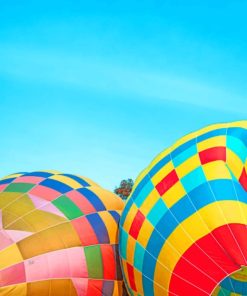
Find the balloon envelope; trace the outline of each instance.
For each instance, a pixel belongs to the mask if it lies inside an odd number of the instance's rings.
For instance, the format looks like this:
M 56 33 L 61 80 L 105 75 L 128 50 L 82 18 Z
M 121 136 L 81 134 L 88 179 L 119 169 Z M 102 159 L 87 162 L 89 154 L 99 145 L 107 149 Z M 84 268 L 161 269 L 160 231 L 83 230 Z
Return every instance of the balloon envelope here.
M 118 252 L 118 222 L 123 206 L 122 200 L 112 193 L 100 187 L 89 179 L 75 175 L 65 174 L 54 171 L 38 171 L 30 173 L 19 173 L 8 176 L 0 180 L 0 295 L 36 296 L 79 296 L 102 295 L 122 295 L 122 275 L 119 267 Z
M 213 125 L 188 135 L 183 138 L 157 156 L 152 162 L 140 175 L 135 183 L 133 192 L 127 202 L 120 221 L 120 253 L 122 266 L 127 287 L 130 295 L 170 295 L 193 296 L 218 295 L 247 295 L 247 273 L 245 268 L 247 261 L 247 178 L 246 168 L 247 148 L 247 121 Z

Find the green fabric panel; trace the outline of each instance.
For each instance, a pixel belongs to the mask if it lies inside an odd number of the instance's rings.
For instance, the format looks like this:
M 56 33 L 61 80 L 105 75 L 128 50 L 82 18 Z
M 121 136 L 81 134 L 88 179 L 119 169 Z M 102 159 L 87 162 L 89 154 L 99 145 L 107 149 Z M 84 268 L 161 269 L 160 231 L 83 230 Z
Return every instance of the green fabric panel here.
M 58 198 L 51 202 L 67 217 L 67 218 L 71 220 L 72 219 L 83 216 L 83 212 L 67 197 L 64 195 Z
M 102 257 L 101 252 L 100 245 L 94 245 L 92 246 L 88 246 L 84 248 L 87 265 L 88 271 L 88 277 L 90 278 L 99 279 L 103 279 L 103 268 Z
M 226 290 L 227 289 L 225 289 L 221 287 L 220 292 L 219 290 L 218 296 L 230 296 L 231 294 L 231 292 Z
M 12 183 L 10 184 L 6 187 L 4 191 L 7 192 L 20 192 L 25 193 L 32 189 L 35 185 L 36 184 L 24 183 Z

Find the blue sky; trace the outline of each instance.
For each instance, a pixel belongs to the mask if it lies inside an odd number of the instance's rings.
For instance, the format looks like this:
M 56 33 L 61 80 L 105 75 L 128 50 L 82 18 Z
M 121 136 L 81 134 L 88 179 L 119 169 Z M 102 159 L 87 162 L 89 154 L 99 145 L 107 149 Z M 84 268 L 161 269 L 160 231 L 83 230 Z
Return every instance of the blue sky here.
M 56 169 L 65 172 L 80 174 L 91 178 L 106 188 L 113 189 L 121 179 L 130 177 L 134 178 L 152 159 L 158 153 L 185 134 L 212 123 L 247 119 L 246 97 L 247 81 L 247 25 L 246 18 L 247 2 L 238 0 L 198 1 L 171 0 L 167 1 L 61 1 L 27 1 L 7 0 L 0 3 L 0 93 L 1 123 L 0 170 L 1 176 L 17 171 L 29 171 L 43 169 Z

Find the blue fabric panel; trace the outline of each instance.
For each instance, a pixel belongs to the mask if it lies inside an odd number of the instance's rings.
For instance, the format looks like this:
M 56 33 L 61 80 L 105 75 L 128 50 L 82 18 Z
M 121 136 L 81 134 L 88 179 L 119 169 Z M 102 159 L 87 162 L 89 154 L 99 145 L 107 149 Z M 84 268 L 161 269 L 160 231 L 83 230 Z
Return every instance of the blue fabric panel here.
M 139 191 L 139 195 L 135 198 L 135 202 L 138 207 L 140 207 L 144 201 L 150 193 L 154 188 L 154 186 L 151 181 L 150 179 L 142 188 L 140 192 Z
M 191 147 L 196 145 L 196 139 L 194 139 L 196 138 L 192 139 L 188 141 L 181 145 L 171 152 L 171 158 L 173 159 L 177 156 L 183 152 L 187 150 Z
M 0 180 L 0 185 L 7 184 L 11 183 L 12 181 L 16 179 L 17 178 L 7 178 L 9 179 Z
M 134 267 L 140 271 L 142 272 L 143 261 L 144 259 L 145 250 L 137 241 L 135 246 L 134 261 Z
M 246 295 L 247 293 L 247 282 L 238 281 L 232 278 L 228 277 L 222 281 L 220 285 L 222 287 L 227 290 L 237 293 L 241 295 Z M 232 288 L 233 286 L 234 290 Z
M 159 199 L 151 210 L 147 216 L 147 218 L 151 223 L 154 226 L 158 223 L 162 216 L 166 213 L 168 209 L 164 202 L 163 203 L 162 199 Z
M 171 156 L 169 155 L 167 155 L 162 159 L 150 170 L 149 175 L 151 179 L 163 166 L 165 166 L 170 160 L 171 162 Z
M 109 243 L 109 237 L 108 232 L 104 223 L 101 218 L 98 214 L 99 213 L 94 213 L 86 216 L 87 219 L 91 225 L 97 237 L 99 243 L 105 244 Z
M 244 164 L 247 157 L 247 148 L 244 143 L 240 139 L 233 136 L 229 136 L 228 134 L 227 139 L 226 146 L 232 151 L 240 158 Z
M 222 135 L 226 135 L 227 129 L 225 128 L 221 128 L 219 129 L 213 130 L 209 132 L 203 134 L 197 137 L 197 141 L 198 143 L 205 140 L 213 137 Z
M 239 139 L 243 142 L 246 147 L 247 147 L 247 130 L 243 128 L 237 127 L 231 127 L 233 128 L 229 128 L 227 132 L 227 135 L 233 136 Z
M 197 168 L 185 176 L 181 179 L 180 180 L 182 184 L 186 191 L 187 192 L 189 192 L 200 185 L 206 182 L 206 178 L 203 171 L 202 167 L 199 167 Z
M 85 187 L 86 188 L 79 188 L 78 191 L 88 199 L 90 203 L 94 206 L 97 211 L 105 210 L 106 209 L 104 205 L 98 196 L 89 189 Z
M 144 295 L 153 296 L 154 296 L 154 288 L 153 286 L 154 274 L 156 263 L 156 258 L 154 258 L 146 251 L 144 256 L 143 267 L 143 283 Z
M 146 250 L 152 255 L 157 258 L 164 244 L 164 239 L 156 229 L 154 229 L 149 239 L 148 243 L 146 247 Z
M 113 211 L 109 211 L 109 212 L 114 219 L 117 224 L 118 224 L 120 219 L 120 214 L 118 212 L 111 210 Z
M 179 166 L 181 164 L 192 156 L 196 154 L 197 154 L 197 149 L 196 145 L 193 145 L 187 149 L 179 154 L 175 157 L 173 158 L 172 156 L 172 160 L 175 167 Z
M 113 295 L 114 283 L 114 281 L 110 280 L 103 280 L 102 296 L 103 295 Z
M 71 187 L 59 181 L 51 179 L 46 179 L 39 184 L 42 185 L 48 187 L 57 191 L 61 193 L 65 193 L 71 191 L 72 189 Z
M 81 187 L 85 187 L 90 186 L 90 184 L 81 178 L 77 176 L 70 174 L 62 174 L 62 175 L 70 178 L 74 180 L 80 184 L 83 186 Z
M 54 175 L 54 174 L 46 172 L 42 172 L 36 171 L 38 172 L 25 173 L 25 176 L 31 176 L 42 177 L 47 178 L 53 175 Z
M 121 257 L 126 260 L 127 258 L 126 252 L 127 250 L 127 246 L 128 236 L 127 232 L 123 229 L 121 227 L 121 234 L 119 238 L 119 245 Z

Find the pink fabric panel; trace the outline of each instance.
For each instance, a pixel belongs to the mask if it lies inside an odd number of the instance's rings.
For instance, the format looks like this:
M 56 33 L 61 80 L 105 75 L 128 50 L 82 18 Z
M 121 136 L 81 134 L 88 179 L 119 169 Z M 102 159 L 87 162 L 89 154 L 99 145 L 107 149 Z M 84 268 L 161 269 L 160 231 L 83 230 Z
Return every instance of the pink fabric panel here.
M 84 278 L 73 278 L 72 281 L 77 292 L 77 295 L 80 296 L 87 296 L 88 279 Z
M 13 245 L 13 240 L 11 240 L 11 239 L 5 231 L 6 230 L 0 230 L 0 250 L 1 250 L 11 245 L 12 243 Z
M 64 249 L 48 253 L 38 256 L 32 258 L 25 261 L 26 277 L 28 281 L 36 281 L 53 278 L 70 278 L 74 277 L 79 278 L 88 277 L 86 261 L 83 247 L 76 247 L 74 248 Z
M 0 208 L 0 229 L 3 229 L 2 218 L 2 210 Z
M 67 218 L 58 208 L 51 203 L 49 203 L 45 205 L 40 208 L 40 210 L 48 212 L 62 217 Z
M 23 239 L 33 234 L 32 232 L 21 231 L 15 230 L 5 230 L 6 234 L 11 238 L 11 240 L 15 242 L 15 243 L 22 240 Z
M 61 195 L 61 193 L 57 191 L 52 189 L 45 186 L 39 185 L 38 185 L 29 191 L 30 194 L 35 195 L 44 199 L 49 200 L 47 201 L 51 201 L 53 200 Z
M 24 263 L 22 262 L 18 264 L 17 264 L 0 271 L 0 287 L 3 286 L 12 285 L 21 283 L 26 282 L 25 274 Z
M 87 214 L 95 212 L 95 208 L 93 206 L 83 195 L 76 191 L 72 191 L 68 193 L 65 194 L 81 209 L 81 211 L 85 214 Z
M 3 184 L 1 185 L 0 186 L 0 192 L 1 192 L 10 184 Z
M 26 183 L 37 184 L 44 180 L 45 179 L 41 177 L 29 176 L 21 176 L 23 177 L 19 177 L 14 180 L 13 179 L 13 183 Z
M 31 194 L 28 194 L 30 199 L 31 199 L 34 205 L 37 209 L 49 203 L 50 202 L 44 199 Z

